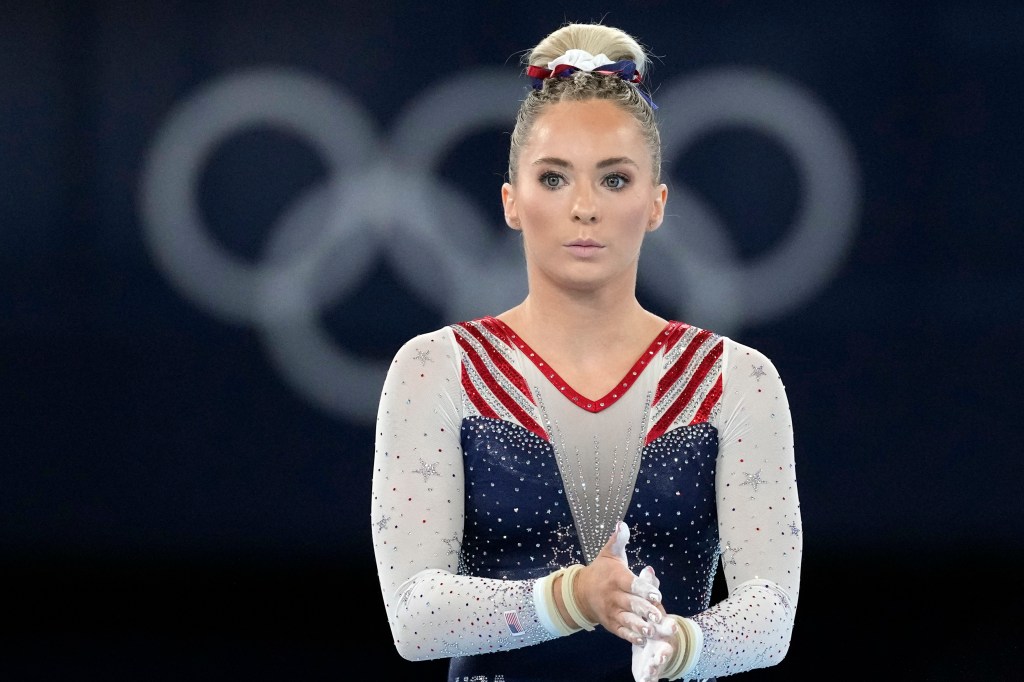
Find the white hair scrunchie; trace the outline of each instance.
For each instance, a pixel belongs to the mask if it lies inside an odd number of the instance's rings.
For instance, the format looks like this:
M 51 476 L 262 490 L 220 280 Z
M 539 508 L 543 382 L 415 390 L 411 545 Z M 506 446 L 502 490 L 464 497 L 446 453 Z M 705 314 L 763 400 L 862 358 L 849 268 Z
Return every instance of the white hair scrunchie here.
M 607 65 L 614 62 L 603 53 L 597 55 L 593 55 L 585 50 L 573 48 L 569 50 L 559 57 L 547 63 L 547 68 L 553 71 L 558 66 L 563 64 L 568 65 L 580 70 L 589 72 L 594 70 L 599 67 Z

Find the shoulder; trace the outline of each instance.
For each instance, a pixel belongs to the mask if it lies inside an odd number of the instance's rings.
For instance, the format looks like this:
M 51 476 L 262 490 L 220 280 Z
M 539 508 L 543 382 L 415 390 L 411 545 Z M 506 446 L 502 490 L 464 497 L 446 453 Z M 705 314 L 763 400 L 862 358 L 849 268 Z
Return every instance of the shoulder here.
M 722 337 L 724 356 L 729 367 L 734 370 L 739 369 L 746 369 L 755 371 L 759 368 L 767 372 L 775 372 L 775 366 L 771 359 L 761 350 L 739 342 L 729 337 Z
M 442 356 L 450 355 L 453 347 L 453 331 L 450 325 L 431 331 L 420 333 L 410 338 L 402 344 L 394 355 L 393 364 L 398 364 L 413 360 L 424 366 L 429 362 L 435 362 Z
M 730 337 L 722 336 L 721 340 L 724 352 L 733 360 L 739 362 L 771 362 L 765 353 L 758 349 L 735 340 Z
M 783 379 L 773 360 L 760 350 L 727 337 L 722 337 L 723 348 L 722 357 L 722 375 L 725 383 L 739 390 L 753 390 L 758 393 L 769 393 L 777 395 L 784 395 L 785 391 Z
M 665 333 L 675 336 L 675 340 L 681 341 L 685 345 L 698 345 L 707 353 L 721 359 L 722 375 L 729 376 L 749 375 L 756 380 L 763 376 L 778 377 L 778 372 L 773 362 L 765 353 L 758 349 L 716 332 L 712 330 L 681 322 L 671 321 Z
M 460 344 L 471 338 L 495 337 L 502 338 L 506 337 L 506 330 L 503 324 L 494 317 L 483 317 L 451 323 L 440 328 L 418 334 L 402 344 L 395 356 L 395 363 L 412 357 L 425 364 L 429 355 L 431 360 L 441 355 L 447 356 L 457 352 Z

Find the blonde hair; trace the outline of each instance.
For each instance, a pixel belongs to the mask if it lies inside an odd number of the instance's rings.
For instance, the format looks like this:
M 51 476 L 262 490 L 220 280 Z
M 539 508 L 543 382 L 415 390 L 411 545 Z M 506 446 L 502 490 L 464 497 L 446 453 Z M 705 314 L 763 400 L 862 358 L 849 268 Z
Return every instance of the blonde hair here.
M 661 156 L 660 135 L 652 106 L 641 94 L 639 87 L 617 76 L 576 70 L 571 76 L 544 79 L 541 88 L 530 91 L 521 103 L 510 141 L 509 168 L 509 181 L 515 183 L 520 153 L 537 118 L 548 105 L 563 101 L 583 101 L 591 99 L 606 99 L 618 105 L 638 122 L 652 157 L 654 183 L 660 180 Z M 645 50 L 636 39 L 620 29 L 600 24 L 571 23 L 558 29 L 546 37 L 524 56 L 526 65 L 546 67 L 548 63 L 572 49 L 581 49 L 593 54 L 605 54 L 611 61 L 632 60 L 640 74 L 646 76 L 649 59 Z
M 529 65 L 543 66 L 572 49 L 581 49 L 595 55 L 603 53 L 613 61 L 628 59 L 633 61 L 641 74 L 646 73 L 647 57 L 646 53 L 637 40 L 620 29 L 600 24 L 586 24 L 574 23 L 565 25 L 547 36 L 525 56 L 525 62 Z

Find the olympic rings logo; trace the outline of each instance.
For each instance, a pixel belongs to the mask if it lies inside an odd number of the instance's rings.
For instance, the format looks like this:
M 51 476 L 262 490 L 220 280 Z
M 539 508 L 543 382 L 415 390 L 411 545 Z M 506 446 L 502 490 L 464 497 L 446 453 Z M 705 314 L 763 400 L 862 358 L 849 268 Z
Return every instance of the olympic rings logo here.
M 494 313 L 517 304 L 527 292 L 519 233 L 494 229 L 494 221 L 504 225 L 500 210 L 486 214 L 437 174 L 437 166 L 451 147 L 469 134 L 496 126 L 510 131 L 523 89 L 522 79 L 506 70 L 481 69 L 446 80 L 409 104 L 399 115 L 388 140 L 382 140 L 360 105 L 343 91 L 301 72 L 266 68 L 232 75 L 208 84 L 173 110 L 149 149 L 141 175 L 139 204 L 146 243 L 158 267 L 181 293 L 224 321 L 258 327 L 268 354 L 287 382 L 319 407 L 356 422 L 372 424 L 388 363 L 359 357 L 338 346 L 318 323 L 318 313 L 353 290 L 383 256 L 403 282 L 453 321 Z M 660 87 L 659 108 L 666 163 L 702 134 L 724 126 L 749 126 L 775 137 L 794 158 L 804 193 L 800 210 L 784 241 L 752 263 L 741 263 L 714 211 L 684 189 L 672 187 L 672 210 L 641 259 L 640 281 L 681 318 L 729 335 L 746 323 L 767 321 L 801 305 L 830 281 L 852 242 L 859 202 L 859 181 L 851 149 L 826 110 L 805 91 L 768 73 L 721 69 Z M 207 229 L 197 201 L 196 184 L 211 153 L 229 136 L 252 126 L 278 127 L 302 138 L 321 156 L 329 170 L 328 179 L 297 197 L 277 222 L 260 263 L 250 264 L 219 246 Z M 424 121 L 430 124 L 430 135 L 422 135 Z

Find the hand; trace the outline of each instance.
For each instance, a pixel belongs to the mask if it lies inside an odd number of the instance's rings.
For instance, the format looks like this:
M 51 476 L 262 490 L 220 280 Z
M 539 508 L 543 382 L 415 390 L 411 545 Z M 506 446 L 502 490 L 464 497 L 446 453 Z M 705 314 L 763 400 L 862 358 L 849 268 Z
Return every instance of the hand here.
M 580 571 L 575 584 L 575 594 L 577 605 L 585 617 L 600 624 L 608 631 L 635 645 L 642 645 L 647 638 L 655 634 L 654 625 L 662 621 L 664 610 L 660 607 L 661 595 L 653 569 L 647 568 L 637 577 L 629 568 L 624 549 L 629 539 L 629 529 L 625 523 L 620 522 L 604 547 L 591 564 Z
M 653 632 L 642 644 L 632 644 L 632 662 L 631 669 L 635 682 L 656 682 L 662 677 L 669 662 L 673 658 L 678 641 L 676 630 L 678 625 L 673 618 L 664 618 L 661 622 L 650 624 Z
M 649 625 L 650 633 L 641 644 L 632 643 L 632 672 L 636 682 L 655 682 L 662 677 L 668 662 L 672 660 L 677 644 L 676 628 L 678 627 L 673 619 L 663 617 L 660 621 Z M 657 594 L 658 608 L 663 616 L 667 615 L 660 601 L 660 581 L 656 576 L 653 567 L 647 565 L 634 580 L 632 591 L 638 596 Z

